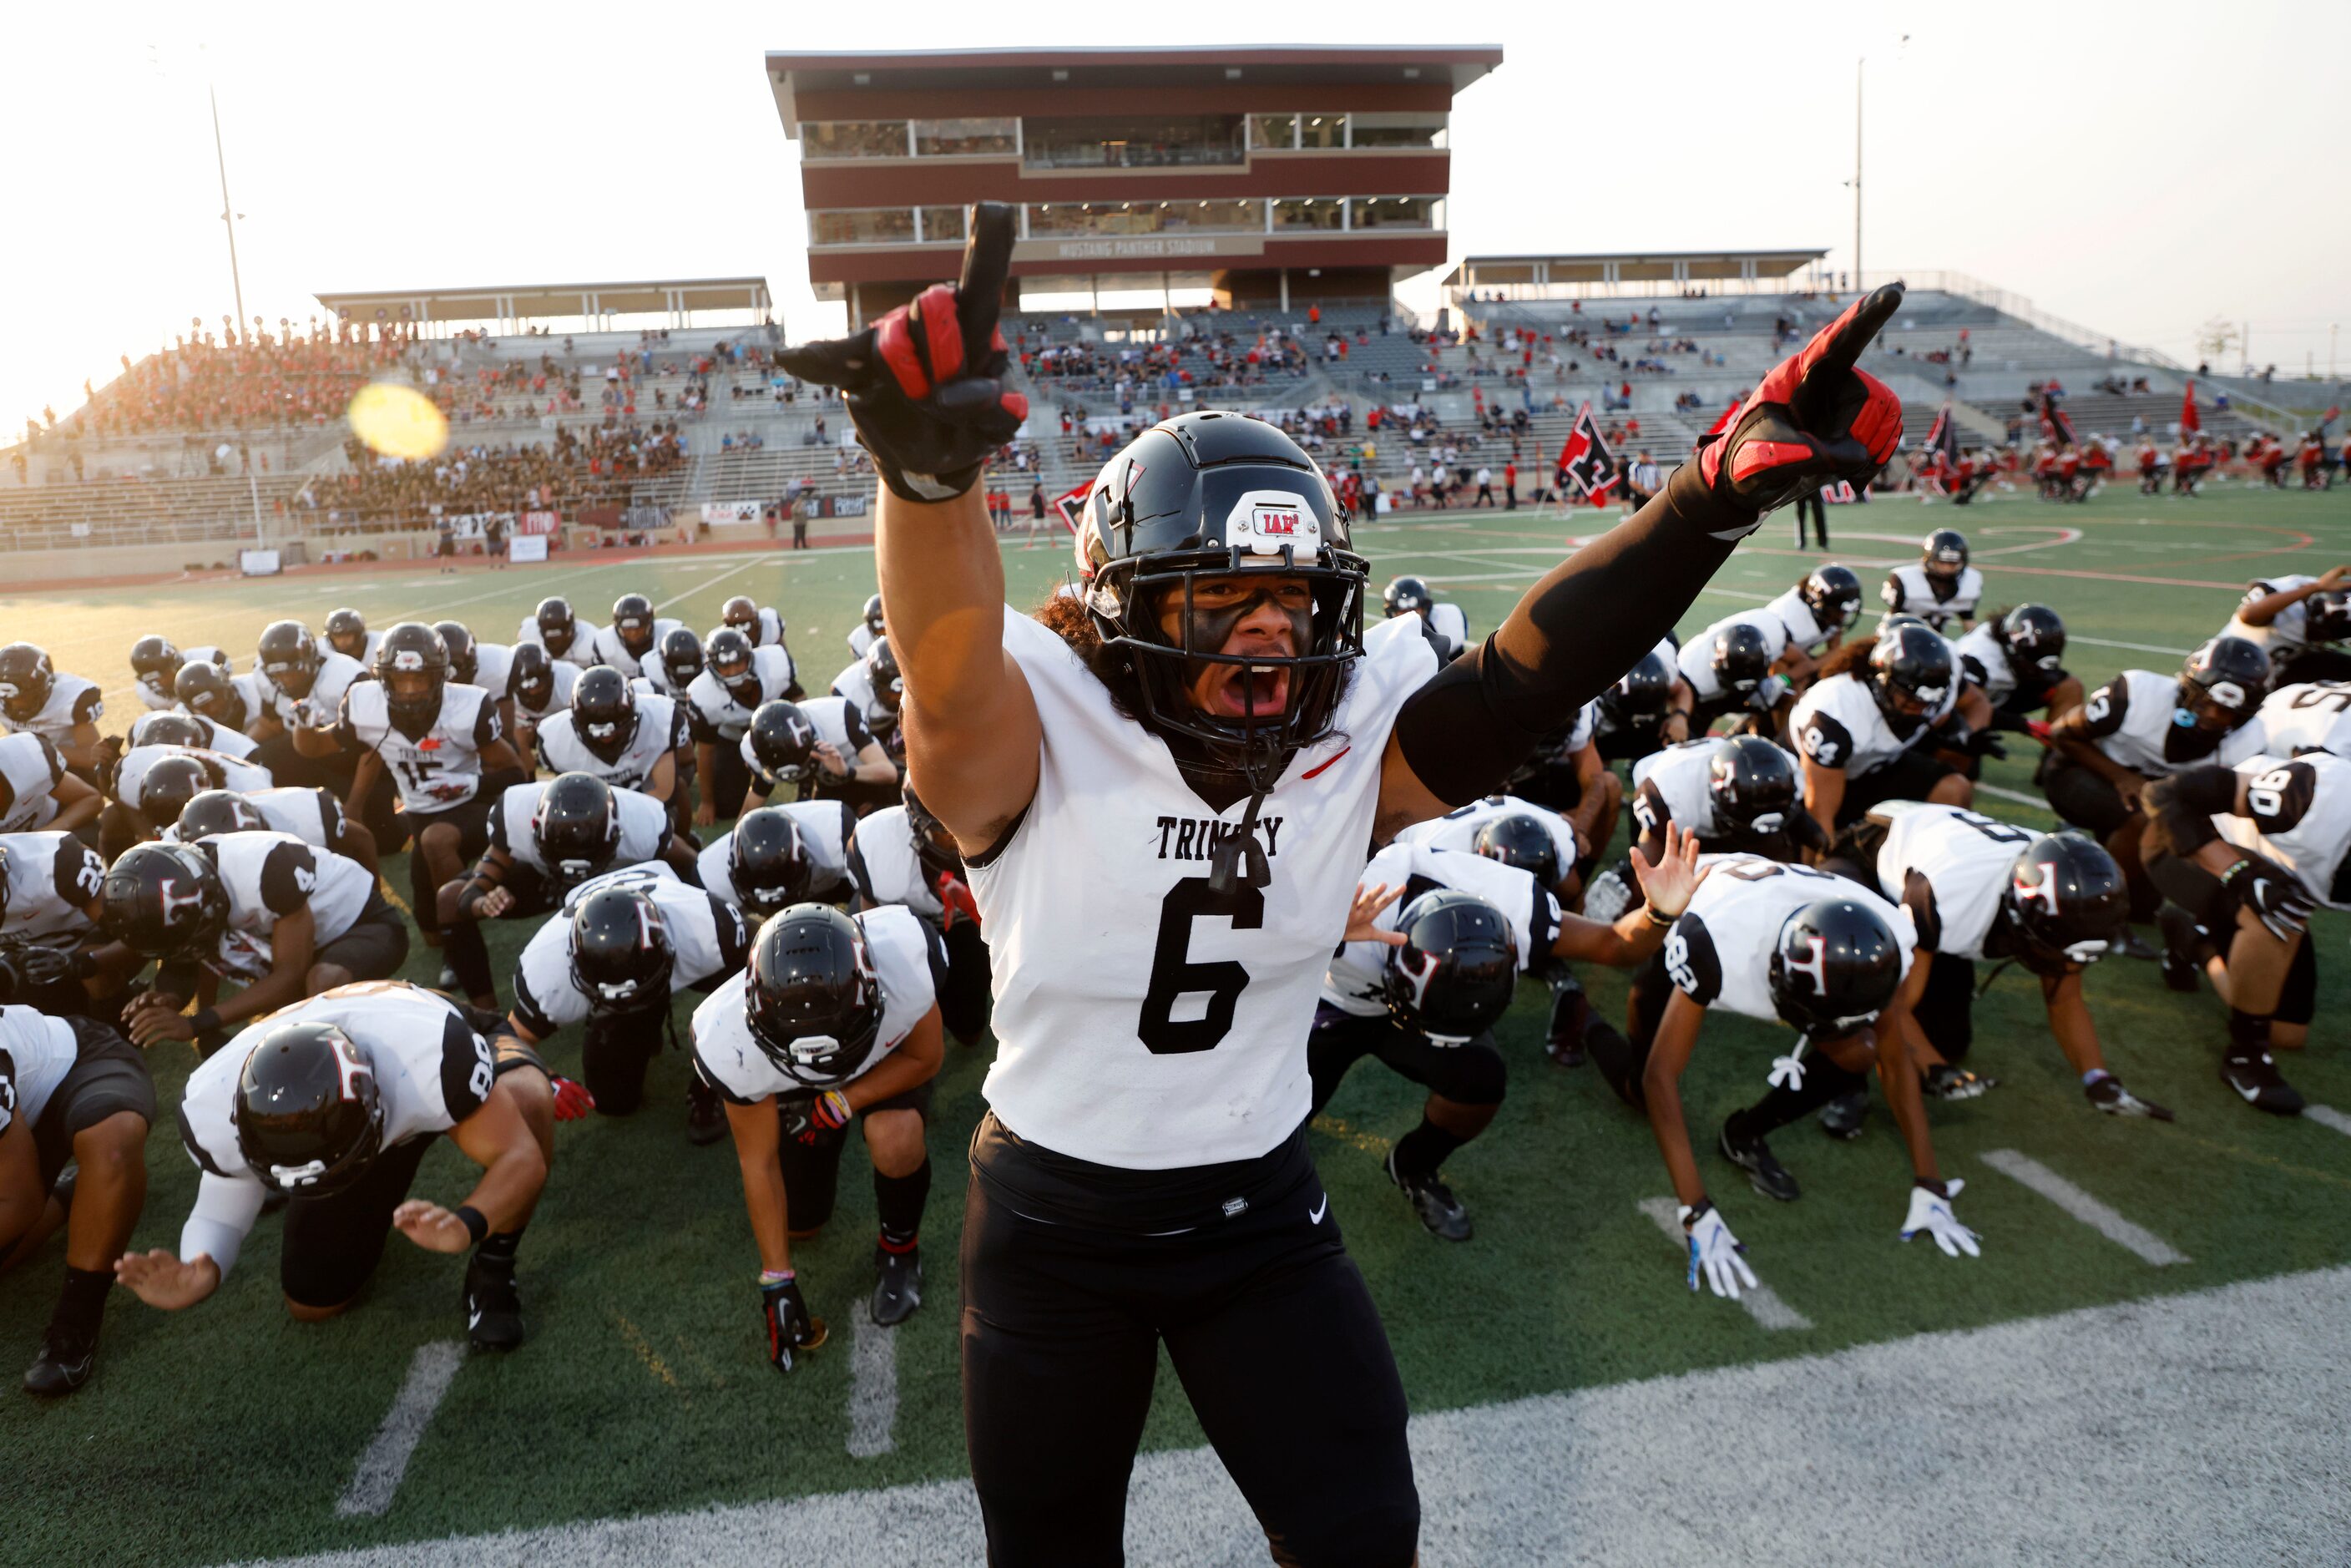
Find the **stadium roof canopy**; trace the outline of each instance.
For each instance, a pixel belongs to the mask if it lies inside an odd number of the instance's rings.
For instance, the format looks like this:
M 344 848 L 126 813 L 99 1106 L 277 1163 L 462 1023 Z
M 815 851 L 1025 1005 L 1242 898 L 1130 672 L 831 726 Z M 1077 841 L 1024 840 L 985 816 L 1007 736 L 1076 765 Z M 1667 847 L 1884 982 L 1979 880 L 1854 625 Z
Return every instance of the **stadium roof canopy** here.
M 353 291 L 319 291 L 314 297 L 330 312 L 347 312 L 352 321 L 501 322 L 580 319 L 594 320 L 621 316 L 663 316 L 671 325 L 684 326 L 695 310 L 768 311 L 771 302 L 765 277 L 727 277 Z
M 1625 284 L 1667 285 L 1676 289 L 1694 284 L 1722 282 L 1752 284 L 1782 278 L 1823 258 L 1827 247 L 1748 250 L 1486 256 L 1467 256 L 1443 282 L 1447 290 L 1499 289 L 1515 297 L 1538 297 L 1552 289 L 1572 292 L 1610 291 Z

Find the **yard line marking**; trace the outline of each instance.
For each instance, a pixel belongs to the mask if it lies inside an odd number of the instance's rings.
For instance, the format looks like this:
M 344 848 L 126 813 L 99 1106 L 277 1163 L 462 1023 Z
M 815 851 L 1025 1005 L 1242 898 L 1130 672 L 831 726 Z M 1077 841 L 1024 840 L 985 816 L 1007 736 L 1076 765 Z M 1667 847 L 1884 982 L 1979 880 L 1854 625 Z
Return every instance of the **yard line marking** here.
M 2039 1162 L 2011 1148 L 1986 1152 L 1981 1157 L 1985 1164 L 2023 1185 L 2152 1266 L 2161 1267 L 2189 1262 L 2189 1257 Z
M 2005 800 L 2045 810 L 2051 810 L 2045 799 L 1979 781 L 1974 785 L 1974 792 L 1980 795 L 1988 795 Z
M 740 564 L 729 568 L 680 593 L 653 606 L 656 612 L 677 604 L 706 589 L 738 574 L 758 562 L 761 558 L 756 556 Z
M 855 1458 L 872 1458 L 894 1451 L 894 1425 L 898 1398 L 894 1331 L 873 1324 L 869 1314 L 860 1313 L 853 1322 L 848 1453 Z
M 2132 642 L 2109 640 L 2069 633 L 2067 641 L 2108 648 L 2175 655 L 2184 657 L 2193 651 Z
M 340 1517 L 381 1516 L 390 1508 L 413 1452 L 465 1358 L 465 1346 L 457 1340 L 444 1340 L 417 1347 L 394 1402 L 375 1436 L 360 1458 L 352 1479 L 336 1505 Z
M 2303 1113 L 2304 1117 L 2345 1135 L 2351 1135 L 2351 1116 L 2326 1105 L 2306 1104 Z
M 1811 1330 L 1815 1324 L 1783 1301 L 1766 1284 L 1742 1290 L 1737 1302 L 1759 1325 L 1768 1331 Z M 1678 1206 L 1675 1198 L 1659 1197 L 1640 1200 L 1638 1209 L 1656 1222 L 1670 1241 L 1687 1256 L 1687 1237 L 1677 1216 Z

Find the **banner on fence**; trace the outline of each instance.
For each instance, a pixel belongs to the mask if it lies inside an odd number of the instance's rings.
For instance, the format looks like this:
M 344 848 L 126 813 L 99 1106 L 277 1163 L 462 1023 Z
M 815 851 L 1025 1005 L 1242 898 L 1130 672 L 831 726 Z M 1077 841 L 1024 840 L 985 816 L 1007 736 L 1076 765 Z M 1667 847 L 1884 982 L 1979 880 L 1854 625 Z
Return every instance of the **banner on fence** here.
M 549 559 L 549 539 L 543 535 L 517 534 L 508 539 L 509 561 L 515 563 L 542 563 Z
M 277 575 L 282 569 L 280 552 L 275 549 L 247 549 L 239 551 L 239 567 L 242 574 L 250 577 Z
M 514 532 L 527 536 L 555 536 L 560 529 L 560 513 L 553 510 L 534 510 L 519 513 Z
M 763 503 L 757 500 L 737 501 L 702 504 L 701 510 L 702 520 L 706 523 L 753 522 L 759 520 Z
M 847 496 L 820 497 L 820 516 L 835 517 L 865 516 L 868 510 L 868 498 L 864 494 Z

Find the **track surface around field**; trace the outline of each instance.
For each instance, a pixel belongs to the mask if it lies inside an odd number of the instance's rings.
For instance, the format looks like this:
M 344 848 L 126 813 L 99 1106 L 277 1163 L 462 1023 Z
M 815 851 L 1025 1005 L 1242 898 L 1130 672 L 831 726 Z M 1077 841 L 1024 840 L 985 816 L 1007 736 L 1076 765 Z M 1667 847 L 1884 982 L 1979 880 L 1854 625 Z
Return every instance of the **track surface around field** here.
M 1416 1412 L 1431 1563 L 1811 1555 L 1831 1561 L 2307 1559 L 2298 1542 L 2347 1538 L 2339 1509 L 2304 1489 L 2344 1448 L 2339 1413 L 2314 1407 L 2348 1364 L 2341 1305 L 2351 1237 L 2351 1067 L 2343 1048 L 2342 916 L 2321 915 L 2322 1025 L 2287 1071 L 2325 1114 L 2278 1124 L 2237 1106 L 2214 1076 L 2220 1004 L 2164 992 L 2150 965 L 2101 964 L 2090 988 L 2109 1059 L 2136 1089 L 2177 1109 L 2177 1125 L 2112 1122 L 2087 1112 L 2024 984 L 2007 976 L 1978 1002 L 1976 1065 L 2002 1082 L 1985 1098 L 1933 1109 L 1937 1145 L 1986 1256 L 1960 1263 L 1895 1240 L 1906 1186 L 1899 1145 L 1881 1111 L 1850 1145 L 1792 1126 L 1774 1144 L 1806 1191 L 1795 1206 L 1768 1205 L 1709 1154 L 1702 1166 L 1786 1319 L 1687 1296 L 1676 1252 L 1646 1208 L 1667 1190 L 1648 1132 L 1585 1072 L 1551 1069 L 1540 1053 L 1545 1000 L 1531 986 L 1497 1033 L 1514 1078 L 1494 1130 L 1447 1164 L 1479 1235 L 1449 1249 L 1422 1234 L 1378 1169 L 1381 1155 L 1417 1118 L 1418 1094 L 1373 1064 L 1351 1076 L 1312 1136 L 1332 1207 L 1381 1305 Z M 8 1508 L 11 1563 L 206 1563 L 381 1547 L 405 1563 L 435 1540 L 520 1530 L 556 1558 L 934 1562 L 971 1556 L 954 1331 L 964 1139 L 980 1110 L 987 1048 L 952 1051 L 938 1089 L 925 1307 L 894 1334 L 862 1324 L 874 1218 L 853 1143 L 834 1225 L 794 1252 L 834 1341 L 788 1380 L 763 1364 L 735 1162 L 682 1140 L 684 1057 L 657 1061 L 644 1113 L 567 1125 L 521 1270 L 531 1343 L 416 1383 L 458 1333 L 456 1268 L 393 1239 L 368 1295 L 339 1322 L 292 1325 L 276 1295 L 277 1226 L 266 1220 L 219 1298 L 176 1320 L 116 1293 L 93 1385 L 54 1408 L 0 1393 L 0 1460 L 20 1482 Z M 2076 671 L 2094 682 L 2127 664 L 2164 670 L 2221 623 L 2246 578 L 2351 559 L 2351 497 L 2272 496 L 2236 488 L 2186 501 L 2109 495 L 2088 505 L 1832 507 L 1838 550 L 1871 587 L 1929 526 L 1968 529 L 1998 604 L 2038 597 L 2064 612 Z M 124 654 L 144 631 L 247 650 L 265 622 L 355 603 L 380 627 L 402 615 L 456 615 L 501 640 L 543 593 L 568 592 L 589 619 L 629 589 L 701 627 L 736 591 L 784 607 L 805 684 L 820 691 L 849 656 L 841 640 L 873 584 L 870 550 L 847 549 L 113 589 L 5 599 L 5 628 L 110 686 L 110 727 L 135 711 Z M 1407 514 L 1358 530 L 1378 576 L 1422 572 L 1489 631 L 1527 583 L 1614 514 Z M 1154 1406 L 1135 1499 L 1138 1562 L 1261 1561 L 1172 1382 Z M 1727 1019 L 1698 1051 L 1685 1088 L 1697 1139 L 1755 1092 L 1785 1036 Z M 1822 554 L 1792 550 L 1776 517 L 1719 574 L 1681 630 L 1776 594 Z M 29 1360 L 62 1266 L 55 1243 L 0 1286 L 0 1374 Z M 166 1115 L 150 1143 L 151 1195 L 133 1245 L 172 1245 L 195 1183 Z M 2022 747 L 1986 771 L 1986 809 L 2046 828 Z M 1032 603 L 1065 573 L 1063 548 L 1005 550 L 1012 601 Z M 447 1149 L 428 1157 L 416 1190 L 452 1202 L 469 1178 Z M 157 1054 L 158 1095 L 173 1103 L 189 1063 Z M 1586 979 L 1604 1010 L 1621 1008 L 1622 984 L 1605 971 Z M 492 933 L 503 966 L 525 927 Z M 559 1070 L 578 1061 L 568 1035 L 549 1046 Z

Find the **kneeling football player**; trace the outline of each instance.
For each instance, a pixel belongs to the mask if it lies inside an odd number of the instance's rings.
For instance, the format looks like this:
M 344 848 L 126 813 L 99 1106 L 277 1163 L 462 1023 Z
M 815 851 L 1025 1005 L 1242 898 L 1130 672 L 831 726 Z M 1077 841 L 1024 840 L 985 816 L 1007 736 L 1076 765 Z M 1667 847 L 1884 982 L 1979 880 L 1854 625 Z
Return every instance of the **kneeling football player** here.
M 741 911 L 752 925 L 790 904 L 810 902 L 841 903 L 852 893 L 847 866 L 855 819 L 845 802 L 808 800 L 757 808 L 743 814 L 727 834 L 700 851 L 694 872 L 704 889 Z
M 940 933 L 947 955 L 947 978 L 940 991 L 940 1003 L 948 1031 L 963 1045 L 977 1045 L 986 1030 L 992 993 L 992 963 L 966 866 L 952 835 L 907 785 L 899 806 L 880 810 L 857 821 L 847 857 L 860 910 L 896 904 L 909 909 Z
M 373 875 L 379 873 L 379 859 L 373 834 L 349 815 L 337 797 L 325 788 L 280 787 L 241 794 L 226 789 L 208 789 L 193 796 L 182 809 L 174 827 L 162 836 L 183 843 L 228 832 L 268 830 L 290 835 L 315 848 L 350 859 Z
M 453 1254 L 471 1251 L 462 1303 L 475 1349 L 512 1349 L 524 1336 L 515 1276 L 516 1250 L 549 1176 L 555 1106 L 549 1078 L 534 1055 L 505 1040 L 495 1051 L 454 1003 L 411 984 L 351 985 L 300 1002 L 249 1027 L 190 1074 L 178 1116 L 183 1141 L 203 1175 L 177 1249 L 125 1254 L 114 1266 L 119 1280 L 152 1307 L 178 1312 L 208 1299 L 222 1284 L 272 1189 L 287 1196 L 279 1279 L 290 1315 L 304 1322 L 323 1321 L 346 1311 L 372 1275 L 394 1228 L 424 1250 Z M 484 1174 L 455 1210 L 408 1195 L 425 1155 L 444 1133 Z
M 946 961 L 936 936 L 904 908 L 881 909 L 853 917 L 824 905 L 799 904 L 768 919 L 755 940 L 747 970 L 730 978 L 695 1010 L 692 1026 L 697 1071 L 722 1094 L 742 1174 L 747 1207 L 762 1265 L 760 1283 L 770 1358 L 779 1370 L 791 1371 L 793 1351 L 821 1344 L 825 1328 L 808 1315 L 791 1263 L 789 1242 L 813 1235 L 831 1216 L 849 1123 L 858 1120 L 871 1155 L 880 1228 L 870 1315 L 882 1327 L 903 1322 L 920 1304 L 923 1276 L 917 1240 L 931 1179 L 924 1133 L 943 1055 L 942 1024 L 935 992 Z

